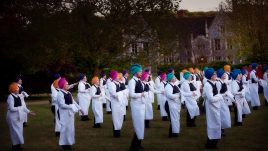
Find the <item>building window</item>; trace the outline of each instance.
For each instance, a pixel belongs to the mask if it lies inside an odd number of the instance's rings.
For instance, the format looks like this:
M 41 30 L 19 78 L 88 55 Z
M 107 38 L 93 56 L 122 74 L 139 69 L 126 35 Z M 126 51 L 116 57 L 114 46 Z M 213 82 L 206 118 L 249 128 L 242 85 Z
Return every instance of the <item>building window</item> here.
M 216 60 L 219 61 L 221 60 L 221 57 L 220 56 L 216 56 Z
M 138 50 L 137 43 L 133 43 L 131 47 L 132 47 L 132 54 L 138 54 Z
M 214 46 L 215 50 L 220 50 L 221 48 L 220 39 L 214 39 L 215 48 Z

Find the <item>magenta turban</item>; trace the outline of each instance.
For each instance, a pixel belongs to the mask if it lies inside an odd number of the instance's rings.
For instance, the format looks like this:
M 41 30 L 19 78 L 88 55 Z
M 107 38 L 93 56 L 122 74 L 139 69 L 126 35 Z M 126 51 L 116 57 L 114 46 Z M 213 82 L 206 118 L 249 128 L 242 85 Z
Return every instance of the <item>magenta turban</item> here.
M 58 82 L 58 85 L 60 89 L 64 89 L 62 88 L 68 83 L 66 79 L 65 78 L 61 78 Z

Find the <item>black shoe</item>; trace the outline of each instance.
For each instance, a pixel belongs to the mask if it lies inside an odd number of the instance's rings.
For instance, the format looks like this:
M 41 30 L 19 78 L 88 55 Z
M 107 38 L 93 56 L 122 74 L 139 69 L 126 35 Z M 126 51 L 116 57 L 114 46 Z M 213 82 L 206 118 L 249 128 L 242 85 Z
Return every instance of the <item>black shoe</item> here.
M 162 121 L 168 121 L 168 117 L 167 116 L 163 116 L 162 119 Z
M 157 110 L 160 110 L 160 105 L 158 105 Z
M 55 136 L 58 137 L 60 136 L 60 132 L 55 132 Z
M 244 114 L 243 113 L 242 118 L 246 118 L 246 114 Z
M 268 106 L 268 102 L 265 98 L 265 106 Z
M 242 126 L 242 122 L 237 122 L 236 121 L 235 126 Z
M 107 111 L 107 114 L 112 114 L 112 112 L 111 111 Z
M 12 149 L 10 150 L 14 151 L 23 150 L 23 149 L 20 144 L 16 144 L 18 145 L 12 145 Z
M 255 106 L 251 109 L 255 110 L 258 110 L 258 106 Z
M 23 124 L 23 127 L 27 127 L 28 125 L 25 121 Z
M 126 106 L 126 110 L 128 110 L 128 106 Z
M 63 150 L 72 150 L 71 145 L 63 145 L 61 146 Z

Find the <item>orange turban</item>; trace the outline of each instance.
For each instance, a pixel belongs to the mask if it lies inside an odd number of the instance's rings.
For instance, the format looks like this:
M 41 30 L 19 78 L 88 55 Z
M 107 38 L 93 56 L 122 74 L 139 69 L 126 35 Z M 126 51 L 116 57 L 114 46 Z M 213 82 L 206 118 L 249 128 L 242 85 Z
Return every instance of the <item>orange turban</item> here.
M 61 78 L 54 80 L 53 85 L 56 89 L 57 88 L 60 86 L 58 86 L 58 82 L 60 79 Z
M 9 91 L 12 93 L 14 93 L 19 90 L 18 84 L 14 82 L 10 84 L 9 87 Z
M 226 71 L 230 72 L 231 68 L 231 66 L 229 65 L 225 65 L 224 67 L 224 71 Z
M 194 73 L 194 69 L 192 67 L 188 69 L 190 73 Z
M 188 70 L 184 69 L 181 71 L 182 73 L 187 72 L 187 71 Z
M 98 83 L 96 82 L 99 81 L 99 78 L 96 76 L 95 75 L 92 79 L 91 83 L 94 84 Z

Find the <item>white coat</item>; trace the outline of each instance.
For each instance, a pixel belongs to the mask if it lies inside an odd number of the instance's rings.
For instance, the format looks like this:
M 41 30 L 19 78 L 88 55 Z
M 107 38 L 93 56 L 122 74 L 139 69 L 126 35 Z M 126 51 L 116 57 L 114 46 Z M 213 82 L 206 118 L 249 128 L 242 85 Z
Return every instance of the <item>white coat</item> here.
M 268 72 L 265 72 L 263 76 L 263 81 L 264 79 L 263 84 L 264 96 L 267 102 L 268 102 Z
M 137 137 L 139 140 L 143 140 L 144 138 L 144 133 L 145 123 L 144 125 L 145 119 L 145 101 L 143 97 L 142 96 L 142 92 L 138 93 L 135 93 L 135 90 L 136 84 L 140 79 L 134 76 L 129 82 L 128 84 L 129 88 L 129 92 L 131 100 L 130 104 L 131 106 L 131 110 L 132 120 L 134 128 L 135 134 L 136 132 Z
M 191 91 L 189 86 L 190 82 L 187 80 L 185 80 L 181 85 L 181 95 L 183 95 L 185 99 L 185 101 L 186 107 L 190 115 L 191 119 L 192 119 L 196 116 L 200 115 L 199 106 L 198 108 L 197 99 L 194 95 L 193 97 L 193 93 L 198 94 L 197 89 L 195 91 Z
M 203 96 L 205 100 L 206 113 L 207 129 L 208 138 L 211 139 L 220 139 L 221 137 L 221 118 L 220 114 L 221 102 L 222 96 L 219 94 L 213 95 L 213 88 L 209 82 L 208 81 L 215 85 L 216 82 L 214 81 L 208 80 L 205 84 L 203 90 Z M 218 89 L 217 92 L 218 94 Z
M 143 82 L 143 87 L 146 88 L 146 84 L 148 86 L 148 90 L 144 91 L 145 99 L 145 119 L 148 120 L 152 120 L 153 118 L 153 110 L 151 97 L 150 93 L 152 89 L 149 82 L 147 82 L 143 81 L 142 84 Z
M 258 93 L 258 83 L 259 79 L 256 76 L 256 71 L 254 70 L 253 69 L 250 73 L 250 83 L 249 88 L 251 96 L 251 105 L 252 107 L 256 106 L 260 106 L 260 101 Z M 251 80 L 255 80 L 256 83 L 252 83 L 254 82 Z
M 156 76 L 155 83 L 155 90 L 160 91 L 161 91 L 161 87 L 160 78 L 159 75 L 157 78 Z M 159 94 L 161 93 L 157 94 L 157 104 L 160 105 L 161 99 L 161 94 Z
M 98 86 L 92 85 L 91 89 L 92 103 L 92 110 L 94 114 L 95 124 L 99 123 L 103 123 L 103 109 L 102 104 L 103 104 L 102 100 L 103 100 L 102 98 L 103 92 L 100 92 L 100 94 L 97 94 L 97 90 Z
M 22 90 L 19 95 L 20 95 L 21 100 L 22 98 L 23 106 L 27 107 L 26 106 L 25 99 L 23 99 L 29 97 L 29 94 L 27 92 L 23 91 L 23 89 L 22 85 L 17 83 L 19 88 L 21 89 L 19 90 Z M 24 113 L 24 122 L 26 122 L 27 124 L 28 120 L 28 114 L 26 113 Z
M 166 100 L 167 98 L 169 108 L 171 124 L 172 128 L 172 133 L 180 133 L 180 116 L 181 106 L 180 97 L 180 93 L 177 93 L 173 94 L 173 88 L 174 84 L 172 83 L 168 83 L 165 88 Z
M 243 75 L 242 78 L 243 86 L 245 90 L 245 97 L 248 102 L 252 101 L 251 100 L 251 96 L 249 86 L 250 80 L 247 80 L 247 75 Z
M 59 105 L 57 100 L 58 92 L 60 90 L 56 89 L 52 84 L 51 86 L 51 95 L 52 105 L 56 106 L 55 107 L 55 132 L 59 132 L 61 128 L 60 120 L 59 109 Z
M 120 86 L 119 82 L 113 81 L 111 83 L 110 81 L 109 88 L 108 86 L 111 102 L 112 114 L 112 118 L 114 129 L 115 130 L 121 130 L 123 124 L 124 114 L 125 107 L 125 103 L 123 99 L 124 95 L 123 91 L 120 91 Z
M 240 89 L 238 83 L 240 82 L 236 80 L 233 80 L 232 82 L 231 89 L 232 87 L 232 92 L 235 98 L 235 101 L 237 108 L 238 121 L 236 122 L 242 122 L 242 114 L 250 114 L 251 112 L 247 102 L 245 98 L 245 91 L 243 88 L 240 92 L 239 89 Z
M 110 84 L 112 81 L 111 77 L 110 79 L 109 77 L 106 82 L 106 92 L 105 90 L 106 94 L 106 97 L 107 95 L 106 100 L 106 111 L 108 112 L 112 111 L 111 106 L 111 101 L 110 94 L 109 90 Z
M 9 127 L 11 140 L 12 141 L 12 145 L 23 144 L 24 144 L 23 131 L 23 123 L 25 119 L 25 114 L 27 114 L 30 112 L 27 108 L 26 106 L 22 105 L 22 103 L 23 103 L 21 98 L 20 95 L 17 95 L 12 93 L 12 94 L 9 95 L 7 99 L 7 112 L 6 119 Z M 20 103 L 21 103 L 20 105 L 15 107 L 15 101 L 14 97 L 17 98 L 21 99 Z
M 107 83 L 104 84 L 104 81 L 108 82 L 104 79 L 102 78 L 100 78 L 100 88 L 103 95 L 103 97 L 101 97 L 103 105 L 104 104 L 106 104 L 106 97 L 105 92 L 107 88 Z
M 167 116 L 167 113 L 165 109 L 165 104 L 167 100 L 166 98 L 166 94 L 164 93 L 160 93 L 160 97 L 161 95 L 160 100 L 160 105 L 159 103 L 160 107 L 160 113 L 161 117 Z M 161 81 L 160 85 L 160 89 L 157 91 L 165 92 L 165 85 L 167 85 L 167 82 L 165 81 Z
M 73 145 L 75 142 L 75 135 L 74 118 L 74 114 L 80 110 L 81 108 L 73 99 L 71 93 L 67 91 L 61 89 L 58 94 L 58 99 L 60 116 L 61 130 L 60 132 L 59 145 Z M 66 104 L 65 101 L 66 101 L 64 95 L 68 95 L 66 94 L 70 95 L 71 103 L 72 104 Z
M 218 88 L 218 93 L 222 95 L 222 98 L 220 102 L 221 104 L 220 110 L 221 122 L 221 128 L 223 129 L 230 128 L 231 126 L 231 118 L 230 111 L 228 105 L 229 107 L 230 103 L 234 102 L 233 96 L 228 88 L 228 86 L 226 92 L 222 93 L 220 93 L 220 91 L 222 88 L 222 84 L 224 84 L 224 80 L 223 82 L 220 78 L 220 80 L 216 82 L 217 90 Z
M 149 94 L 151 102 L 154 103 L 154 96 L 155 88 L 155 84 L 153 80 L 151 80 L 149 81 L 150 87 L 150 89 Z
M 84 113 L 85 116 L 87 116 L 89 111 L 90 103 L 91 101 L 90 88 L 87 88 L 86 90 L 86 85 L 90 85 L 82 80 L 81 79 L 78 85 L 78 92 L 77 96 L 79 104 L 79 105 Z M 78 114 L 81 116 L 81 113 Z

